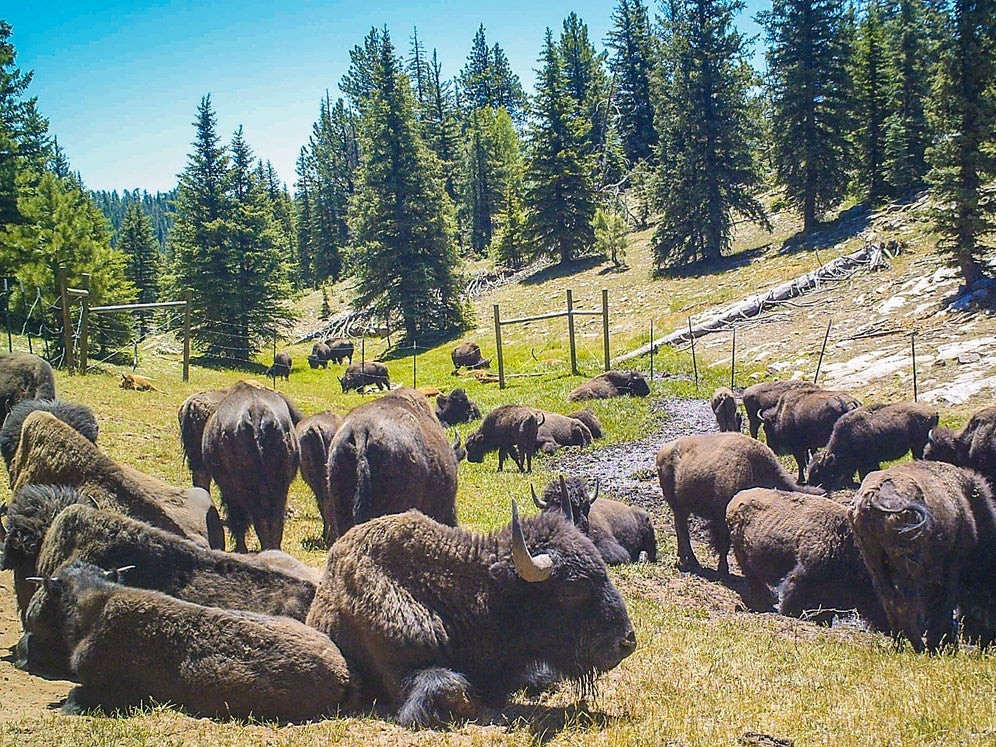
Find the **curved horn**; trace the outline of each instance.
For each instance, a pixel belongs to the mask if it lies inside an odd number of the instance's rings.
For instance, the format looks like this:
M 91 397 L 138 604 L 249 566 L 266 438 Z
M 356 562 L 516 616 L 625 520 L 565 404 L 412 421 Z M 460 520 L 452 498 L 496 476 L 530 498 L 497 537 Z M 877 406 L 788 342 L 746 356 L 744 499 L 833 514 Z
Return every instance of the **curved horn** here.
M 134 565 L 126 565 L 128 566 L 123 566 L 116 569 L 117 573 L 120 574 L 134 569 L 137 567 Z
M 600 481 L 597 477 L 595 481 L 595 486 L 594 495 L 591 500 L 591 503 L 594 503 L 598 499 L 600 486 Z
M 42 584 L 47 580 L 43 577 L 36 577 L 25 577 L 24 580 L 30 582 L 38 584 Z
M 533 485 L 531 483 L 530 487 L 532 499 L 535 505 L 541 510 L 545 510 L 548 508 L 549 504 L 538 497 L 536 493 Z
M 936 444 L 936 439 L 934 433 L 934 429 L 932 428 L 928 431 L 927 438 L 928 443 L 932 444 Z
M 535 557 L 531 556 L 525 542 L 518 514 L 517 504 L 513 498 L 512 503 L 512 519 L 511 523 L 512 545 L 512 557 L 517 574 L 527 582 L 542 582 L 549 578 L 553 570 L 553 562 L 549 554 L 541 554 Z
M 561 474 L 559 478 L 560 491 L 561 509 L 567 520 L 570 524 L 574 524 L 574 520 L 573 509 L 564 476 Z

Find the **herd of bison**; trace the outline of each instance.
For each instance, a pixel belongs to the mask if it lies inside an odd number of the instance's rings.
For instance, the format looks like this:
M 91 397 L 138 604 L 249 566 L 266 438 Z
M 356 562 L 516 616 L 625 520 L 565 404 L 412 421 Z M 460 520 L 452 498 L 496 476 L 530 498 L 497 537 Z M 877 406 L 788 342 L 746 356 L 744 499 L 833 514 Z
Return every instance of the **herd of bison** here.
M 0 355 L 1 449 L 13 492 L 0 533 L 0 567 L 12 571 L 23 636 L 13 652 L 17 665 L 33 673 L 77 681 L 65 710 L 115 710 L 148 701 L 170 702 L 199 715 L 301 722 L 339 713 L 378 712 L 407 726 L 435 726 L 485 717 L 516 691 L 572 682 L 581 694 L 635 650 L 638 642 L 623 600 L 606 572 L 606 564 L 657 561 L 657 540 L 649 513 L 605 497 L 578 476 L 561 476 L 531 498 L 541 512 L 521 518 L 513 500 L 509 526 L 488 535 L 458 527 L 456 508 L 458 465 L 496 452 L 499 471 L 509 458 L 525 473 L 535 453 L 587 446 L 604 434 L 591 407 L 565 415 L 518 404 L 502 405 L 484 415 L 461 387 L 448 392 L 392 387 L 383 363 L 352 363 L 352 345 L 316 343 L 309 365 L 349 364 L 340 380 L 344 391 L 372 386 L 388 392 L 341 415 L 328 411 L 307 417 L 283 394 L 251 381 L 190 396 L 178 410 L 181 444 L 195 487 L 177 488 L 113 460 L 97 447 L 98 421 L 89 406 L 57 399 L 52 371 L 43 359 L 28 354 Z M 728 580 L 731 548 L 746 582 L 748 606 L 831 623 L 836 615 L 857 613 L 871 627 L 908 641 L 919 652 L 968 641 L 990 647 L 996 636 L 996 407 L 979 411 L 960 434 L 938 426 L 938 410 L 916 402 L 865 406 L 849 394 L 788 380 L 755 384 L 741 393 L 720 388 L 711 399 L 720 432 L 686 436 L 662 445 L 655 462 L 664 500 L 674 514 L 680 571 L 704 573 L 690 543 L 689 517 L 705 519 L 722 581 Z M 280 551 L 289 486 L 298 472 L 315 494 L 329 556 L 321 573 Z M 568 401 L 649 395 L 649 383 L 637 372 L 607 371 L 570 392 Z M 453 350 L 454 374 L 489 366 L 476 343 L 464 343 Z M 477 430 L 451 444 L 443 427 L 479 421 Z M 289 375 L 291 358 L 279 353 L 269 375 Z M 248 554 L 245 536 L 252 527 L 263 551 Z M 794 456 L 798 475 L 786 471 L 775 455 Z M 832 492 L 855 484 L 861 484 L 848 502 Z M 215 483 L 225 522 L 208 493 Z M 237 552 L 224 552 L 226 525 Z M 881 468 L 911 452 L 914 460 Z M 743 434 L 742 404 L 750 435 Z

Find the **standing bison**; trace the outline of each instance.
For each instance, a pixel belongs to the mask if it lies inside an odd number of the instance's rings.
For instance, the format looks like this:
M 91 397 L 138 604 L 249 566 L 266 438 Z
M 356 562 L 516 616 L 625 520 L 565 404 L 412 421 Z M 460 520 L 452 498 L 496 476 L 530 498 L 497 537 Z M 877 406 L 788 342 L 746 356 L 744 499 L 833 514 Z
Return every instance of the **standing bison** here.
M 227 390 L 208 390 L 190 396 L 182 404 L 178 411 L 178 420 L 184 457 L 192 476 L 193 485 L 209 491 L 211 478 L 203 462 L 202 449 L 203 432 L 208 420 L 227 394 Z
M 298 469 L 300 454 L 294 427 L 297 421 L 283 397 L 273 391 L 251 382 L 239 382 L 231 388 L 205 426 L 202 443 L 204 466 L 220 488 L 222 502 L 227 509 L 227 522 L 238 552 L 247 552 L 245 537 L 250 522 L 254 527 L 262 549 L 280 549 L 282 538 L 288 489 Z
M 467 461 L 481 464 L 485 455 L 493 451 L 498 451 L 498 471 L 502 471 L 505 459 L 510 455 L 521 472 L 531 472 L 532 457 L 536 449 L 538 429 L 544 422 L 542 414 L 522 405 L 509 404 L 501 406 L 490 412 L 484 419 L 479 429 L 467 437 L 466 443 Z
M 465 342 L 455 347 L 451 353 L 451 357 L 454 367 L 454 375 L 456 375 L 461 367 L 465 367 L 471 369 L 490 368 L 491 359 L 484 359 L 478 342 Z
M 451 526 L 456 526 L 457 456 L 424 396 L 411 389 L 401 389 L 351 410 L 342 421 L 330 445 L 327 468 L 329 499 L 334 508 L 335 528 L 340 534 L 352 527 L 380 516 L 417 509 L 439 522 Z
M 635 371 L 625 371 L 611 370 L 594 377 L 576 388 L 569 393 L 567 399 L 571 401 L 579 401 L 591 399 L 605 399 L 624 395 L 645 397 L 650 394 L 649 385 L 642 373 Z
M 636 648 L 636 638 L 624 602 L 607 575 L 605 565 L 591 541 L 555 511 L 520 521 L 513 501 L 511 526 L 490 535 L 475 535 L 464 529 L 445 527 L 416 512 L 384 517 L 355 528 L 334 544 L 306 624 L 328 634 L 357 671 L 366 703 L 376 700 L 390 705 L 400 723 L 410 726 L 432 726 L 463 719 L 480 718 L 484 707 L 497 707 L 524 684 L 539 664 L 555 677 L 573 680 L 583 692 L 590 689 L 596 674 L 613 669 Z
M 720 432 L 742 432 L 742 416 L 738 411 L 735 394 L 732 390 L 726 387 L 720 387 L 714 392 L 710 403 L 718 424 Z
M 0 354 L 0 423 L 6 416 L 12 407 L 22 400 L 29 399 L 54 400 L 56 395 L 54 375 L 50 364 L 39 356 L 25 353 Z
M 796 390 L 816 391 L 819 387 L 811 383 L 797 380 L 762 382 L 746 388 L 742 395 L 742 401 L 748 420 L 750 434 L 751 438 L 757 438 L 762 421 L 760 413 L 771 408 L 776 407 L 782 395 L 789 391 Z
M 930 433 L 924 455 L 926 459 L 946 462 L 977 471 L 987 479 L 991 487 L 996 489 L 996 407 L 990 407 L 975 413 L 961 432 L 957 434 L 947 428 L 934 428 Z
M 347 360 L 351 365 L 354 352 L 354 345 L 348 338 L 330 338 L 325 341 L 328 351 L 328 360 L 338 365 Z
M 292 367 L 292 359 L 289 353 L 285 351 L 281 351 L 274 356 L 274 360 L 271 366 L 266 372 L 267 376 L 273 378 L 282 378 L 289 382 L 289 377 Z
M 336 432 L 343 418 L 329 410 L 309 417 L 297 423 L 296 429 L 300 450 L 300 472 L 303 479 L 313 492 L 323 523 L 323 542 L 328 546 L 341 533 L 337 530 L 334 507 L 329 494 L 329 477 L 327 472 L 329 449 Z
M 367 385 L 376 385 L 379 390 L 390 390 L 390 384 L 388 368 L 385 364 L 378 362 L 367 362 L 356 364 L 349 364 L 343 376 L 339 379 L 343 393 L 353 390 L 360 390 Z

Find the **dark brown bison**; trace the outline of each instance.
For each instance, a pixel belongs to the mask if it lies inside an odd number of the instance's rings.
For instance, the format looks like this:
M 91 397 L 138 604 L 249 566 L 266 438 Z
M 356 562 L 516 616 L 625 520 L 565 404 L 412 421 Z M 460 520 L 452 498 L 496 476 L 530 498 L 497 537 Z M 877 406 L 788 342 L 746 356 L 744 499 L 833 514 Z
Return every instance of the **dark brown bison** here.
M 464 388 L 456 388 L 448 395 L 440 393 L 436 396 L 435 415 L 444 426 L 451 426 L 472 421 L 481 418 L 481 412 L 477 404 L 469 399 Z
M 275 720 L 301 721 L 333 715 L 350 691 L 350 674 L 344 658 L 328 637 L 295 620 L 197 605 L 153 591 L 125 587 L 112 581 L 119 573 L 76 561 L 59 568 L 53 576 L 39 579 L 41 588 L 32 601 L 27 619 L 29 628 L 63 639 L 70 652 L 71 675 L 81 684 L 71 695 L 65 709 L 71 712 L 97 708 L 112 711 L 151 701 L 176 704 L 198 715 Z
M 732 549 L 748 586 L 748 602 L 755 609 L 766 612 L 776 600 L 780 614 L 796 617 L 805 615 L 823 624 L 830 624 L 837 613 L 854 609 L 877 629 L 888 630 L 888 623 L 854 539 L 848 519 L 847 506 L 821 496 L 763 488 L 753 488 L 737 493 L 729 503 L 726 516 L 732 540 Z M 772 590 L 777 590 L 777 597 L 773 597 Z
M 762 421 L 760 413 L 771 408 L 776 407 L 781 397 L 786 391 L 799 390 L 817 391 L 819 387 L 809 382 L 793 380 L 781 381 L 764 382 L 747 387 L 742 394 L 742 401 L 748 420 L 750 434 L 752 438 L 757 438 Z
M 975 470 L 984 476 L 989 482 L 990 486 L 996 489 L 996 407 L 990 407 L 975 413 L 961 432 L 956 434 L 949 428 L 934 428 L 930 433 L 924 455 L 926 459 L 946 462 Z
M 506 457 L 511 456 L 521 472 L 531 472 L 532 457 L 536 447 L 538 429 L 543 423 L 543 416 L 530 408 L 520 405 L 511 404 L 501 406 L 490 412 L 484 419 L 479 429 L 467 437 L 466 443 L 467 461 L 481 464 L 485 454 L 498 450 L 498 471 L 502 471 Z
M 289 381 L 289 376 L 292 366 L 292 359 L 289 353 L 285 351 L 281 351 L 274 356 L 274 360 L 271 366 L 266 372 L 267 376 L 273 378 L 282 378 Z
M 587 426 L 592 435 L 593 439 L 600 439 L 604 436 L 601 423 L 590 406 L 572 413 L 569 413 L 567 417 L 579 420 Z
M 203 432 L 207 421 L 227 394 L 227 390 L 209 390 L 192 395 L 185 400 L 178 410 L 178 419 L 184 458 L 191 473 L 193 485 L 209 491 L 211 482 L 211 477 L 203 462 L 202 451 Z
M 313 344 L 312 351 L 308 358 L 310 368 L 314 370 L 320 367 L 325 369 L 331 356 L 331 350 L 325 342 L 318 341 Z
M 996 631 L 996 572 L 992 569 L 996 552 L 996 504 L 984 479 L 974 472 L 941 462 L 919 461 L 902 463 L 866 476 L 848 514 L 858 546 L 895 636 L 907 638 L 917 652 L 956 643 L 956 629 L 953 616 L 956 606 L 962 605 L 966 631 L 990 644 Z
M 376 385 L 379 390 L 390 390 L 390 384 L 388 368 L 385 364 L 378 362 L 368 362 L 356 364 L 349 364 L 343 376 L 339 379 L 343 393 L 353 390 L 359 390 L 368 385 Z
M 938 413 L 935 407 L 914 403 L 898 403 L 890 405 L 874 405 L 858 408 L 845 414 L 836 422 L 826 449 L 814 456 L 807 467 L 806 482 L 811 485 L 819 485 L 829 488 L 838 487 L 851 481 L 856 470 L 861 480 L 870 472 L 880 469 L 881 462 L 896 460 L 911 452 L 914 459 L 922 459 L 930 430 L 938 425 Z
M 535 411 L 542 416 L 542 422 L 537 431 L 536 443 L 534 447 L 535 451 L 540 451 L 546 454 L 553 454 L 560 446 L 574 446 L 583 447 L 591 444 L 593 437 L 587 426 L 579 420 L 556 413 L 539 410 Z
M 411 389 L 403 388 L 353 409 L 343 419 L 330 445 L 327 470 L 329 495 L 340 535 L 353 526 L 380 516 L 417 509 L 437 521 L 450 526 L 456 526 L 457 459 L 442 427 L 434 415 L 425 397 Z
M 351 365 L 354 352 L 354 345 L 349 339 L 343 338 L 330 338 L 325 341 L 325 344 L 328 348 L 328 360 L 336 364 L 340 364 L 348 360 Z
M 8 414 L 13 406 L 22 400 L 31 399 L 54 400 L 56 396 L 54 375 L 50 364 L 39 356 L 26 353 L 0 353 L 0 422 Z
M 496 707 L 524 684 L 538 664 L 546 667 L 553 677 L 574 680 L 582 691 L 589 690 L 596 675 L 614 668 L 637 647 L 624 601 L 607 575 L 605 565 L 592 542 L 555 511 L 520 521 L 513 501 L 511 526 L 490 535 L 475 535 L 464 529 L 445 527 L 414 511 L 377 519 L 347 532 L 333 547 L 307 623 L 330 636 L 358 672 L 365 699 L 389 704 L 401 724 L 426 726 L 480 717 L 482 707 Z
M 742 432 L 742 417 L 737 407 L 736 397 L 733 391 L 727 387 L 721 387 L 716 389 L 710 401 L 711 407 L 715 415 L 720 432 Z
M 798 481 L 802 481 L 811 455 L 828 444 L 836 422 L 845 414 L 862 406 L 853 396 L 843 392 L 820 390 L 792 389 L 783 394 L 776 405 L 761 412 L 760 416 L 764 424 L 767 445 L 777 454 L 792 455 L 798 466 Z
M 280 549 L 282 538 L 288 489 L 298 469 L 300 454 L 294 427 L 297 422 L 284 399 L 275 392 L 252 382 L 240 382 L 231 387 L 205 425 L 202 443 L 203 462 L 210 476 L 219 486 L 222 504 L 227 508 L 227 524 L 236 544 L 236 552 L 247 552 L 245 537 L 249 524 L 253 525 L 263 549 Z
M 96 443 L 99 430 L 98 424 L 92 410 L 88 406 L 61 400 L 48 400 L 32 399 L 20 401 L 12 408 L 0 428 L 0 453 L 9 472 L 20 439 L 22 424 L 29 414 L 37 410 L 48 412 L 80 433 L 92 443 Z M 13 482 L 13 473 L 10 480 Z
M 484 359 L 478 342 L 464 342 L 455 347 L 451 353 L 451 357 L 454 367 L 454 375 L 462 366 L 471 369 L 490 368 L 491 359 Z
M 774 453 L 763 444 L 740 433 L 712 433 L 682 437 L 664 445 L 656 457 L 657 472 L 664 498 L 674 513 L 679 557 L 678 566 L 683 571 L 702 572 L 691 546 L 688 519 L 693 514 L 707 519 L 712 545 L 719 557 L 718 572 L 724 576 L 729 573 L 727 556 L 730 548 L 730 536 L 726 521 L 727 506 L 737 492 L 752 487 L 764 487 L 822 495 L 822 489 L 801 487 L 778 461 Z
M 625 371 L 611 370 L 596 376 L 580 385 L 569 393 L 567 399 L 571 401 L 578 401 L 592 399 L 605 399 L 624 395 L 635 396 L 648 396 L 650 392 L 649 385 L 642 373 L 634 371 Z
M 323 523 L 323 542 L 328 546 L 340 533 L 337 528 L 334 508 L 329 493 L 328 462 L 329 448 L 342 420 L 341 416 L 329 410 L 309 417 L 299 422 L 296 427 L 300 451 L 300 472 L 303 479 L 313 492 Z

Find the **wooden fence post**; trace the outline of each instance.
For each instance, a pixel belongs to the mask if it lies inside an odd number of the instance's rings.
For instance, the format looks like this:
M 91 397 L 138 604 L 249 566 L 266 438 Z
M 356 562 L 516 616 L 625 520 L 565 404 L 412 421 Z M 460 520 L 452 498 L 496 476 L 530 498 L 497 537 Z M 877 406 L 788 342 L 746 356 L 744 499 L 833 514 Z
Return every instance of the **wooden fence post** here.
M 602 289 L 602 308 L 603 330 L 604 371 L 610 370 L 610 355 L 609 330 L 608 289 Z
M 417 342 L 413 340 L 413 388 L 417 388 Z
M 499 304 L 495 303 L 493 307 L 496 341 L 496 348 L 498 364 L 499 383 L 500 389 L 505 389 L 505 383 L 501 331 L 500 311 Z
M 736 327 L 733 327 L 731 362 L 730 388 L 732 391 L 734 387 L 735 377 L 736 346 Z
M 75 360 L 74 356 L 72 328 L 67 290 L 66 267 L 61 263 L 58 268 L 58 281 L 63 329 L 64 354 L 63 363 L 65 368 L 71 373 L 75 370 Z
M 82 273 L 81 290 L 85 291 L 81 300 L 82 306 L 80 340 L 79 370 L 82 375 L 86 374 L 88 358 L 89 309 L 89 293 L 90 273 Z
M 652 382 L 654 379 L 654 355 L 655 349 L 653 345 L 654 335 L 654 323 L 652 318 L 650 322 L 650 378 Z
M 186 290 L 184 296 L 185 305 L 184 308 L 184 320 L 183 363 L 182 380 L 186 383 L 189 379 L 190 355 L 191 321 L 191 311 L 192 291 Z
M 575 332 L 575 325 L 573 311 L 573 298 L 572 289 L 567 289 L 567 310 L 570 354 L 572 375 L 577 376 L 579 375 L 577 364 Z

